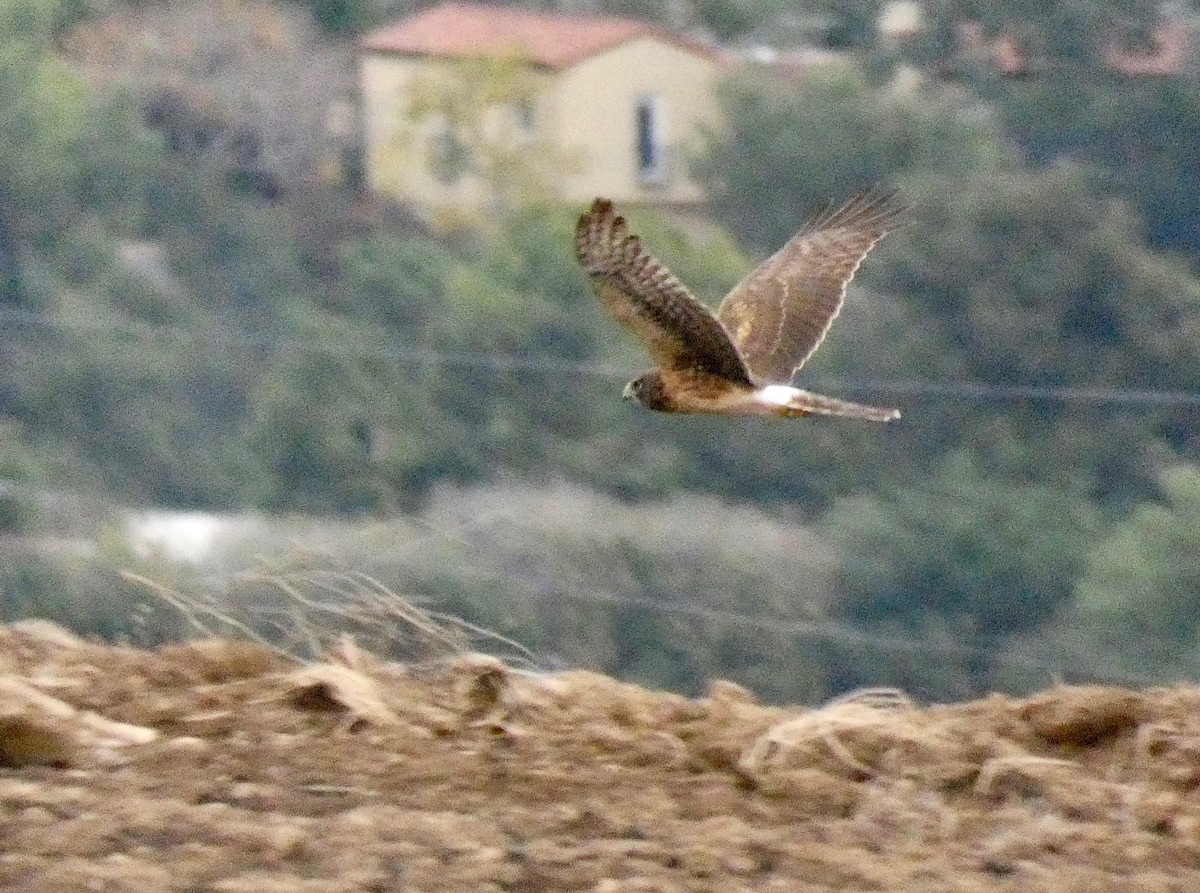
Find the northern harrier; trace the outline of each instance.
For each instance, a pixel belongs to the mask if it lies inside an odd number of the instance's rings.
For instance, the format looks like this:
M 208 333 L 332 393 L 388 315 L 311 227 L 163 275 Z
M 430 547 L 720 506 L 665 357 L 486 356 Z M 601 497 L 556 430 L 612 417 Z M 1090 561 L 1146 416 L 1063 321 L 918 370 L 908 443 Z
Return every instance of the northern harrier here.
M 847 284 L 873 245 L 894 227 L 904 210 L 893 191 L 866 190 L 836 209 L 818 212 L 789 242 L 734 287 L 714 315 L 662 264 L 648 253 L 608 200 L 596 198 L 590 210 L 580 217 L 576 231 L 576 253 L 602 302 L 617 322 L 644 342 L 658 367 L 629 382 L 623 396 L 656 411 L 793 417 L 817 414 L 853 417 L 882 422 L 900 417 L 898 410 L 861 405 L 795 388 L 789 382 L 816 349 L 842 306 Z

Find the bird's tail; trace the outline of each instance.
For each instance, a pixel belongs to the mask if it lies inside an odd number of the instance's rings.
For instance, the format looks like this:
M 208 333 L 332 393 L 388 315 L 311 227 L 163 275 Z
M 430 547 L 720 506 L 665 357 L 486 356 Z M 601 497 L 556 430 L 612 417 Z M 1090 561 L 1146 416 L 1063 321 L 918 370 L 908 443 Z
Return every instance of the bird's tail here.
M 793 389 L 797 393 L 781 409 L 781 414 L 787 416 L 801 416 L 813 414 L 858 418 L 876 422 L 887 422 L 900 418 L 899 409 L 877 407 L 851 402 L 798 389 Z

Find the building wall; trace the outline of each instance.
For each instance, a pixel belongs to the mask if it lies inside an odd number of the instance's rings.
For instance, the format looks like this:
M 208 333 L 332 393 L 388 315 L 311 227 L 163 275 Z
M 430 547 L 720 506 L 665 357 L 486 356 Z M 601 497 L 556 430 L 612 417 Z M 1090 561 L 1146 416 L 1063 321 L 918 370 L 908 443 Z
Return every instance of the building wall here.
M 588 201 L 599 194 L 619 201 L 655 203 L 695 202 L 704 199 L 701 189 L 687 176 L 687 153 L 699 140 L 698 125 L 702 122 L 716 123 L 718 119 L 714 90 L 717 72 L 714 61 L 651 38 L 641 38 L 594 57 L 561 73 L 552 87 L 556 135 L 563 153 L 578 160 L 578 172 L 561 177 L 558 194 L 569 201 Z M 666 158 L 661 178 L 646 180 L 639 174 L 637 113 L 638 103 L 648 99 L 656 106 L 655 116 Z
M 364 54 L 359 60 L 359 76 L 368 181 L 372 189 L 406 195 L 412 188 L 412 175 L 417 166 L 412 156 L 413 149 L 403 121 L 407 104 L 408 84 L 421 66 L 420 61 L 405 57 Z
M 546 86 L 550 74 L 524 65 L 517 60 L 478 63 L 368 53 L 360 61 L 360 82 L 369 183 L 374 189 L 390 192 L 410 202 L 433 209 L 477 208 L 491 197 L 487 177 L 468 173 L 451 179 L 437 176 L 439 137 L 463 135 L 438 114 L 413 115 L 414 97 L 441 92 L 480 106 L 467 128 L 470 132 L 462 142 L 475 158 L 485 158 L 493 176 L 511 190 L 534 187 L 555 164 L 545 157 L 552 143 L 545 129 L 552 117 L 546 108 L 549 98 Z M 493 93 L 505 99 L 521 98 L 519 102 L 492 102 Z
M 492 159 L 499 159 L 504 185 L 512 190 L 541 188 L 565 200 L 583 202 L 601 194 L 622 201 L 676 203 L 702 200 L 701 190 L 684 174 L 684 150 L 695 141 L 698 121 L 716 121 L 714 62 L 648 37 L 628 43 L 560 72 L 526 70 L 520 93 L 527 98 L 528 116 L 520 115 L 515 106 L 495 107 L 481 114 L 478 130 Z M 461 77 L 465 63 L 402 56 L 365 54 L 359 64 L 369 183 L 373 187 L 430 209 L 472 209 L 492 198 L 487 180 L 468 175 L 447 182 L 433 174 L 433 154 L 445 125 L 434 116 L 415 121 L 410 113 L 412 92 L 427 89 L 441 78 Z M 638 103 L 647 104 L 662 165 L 649 179 L 638 173 Z

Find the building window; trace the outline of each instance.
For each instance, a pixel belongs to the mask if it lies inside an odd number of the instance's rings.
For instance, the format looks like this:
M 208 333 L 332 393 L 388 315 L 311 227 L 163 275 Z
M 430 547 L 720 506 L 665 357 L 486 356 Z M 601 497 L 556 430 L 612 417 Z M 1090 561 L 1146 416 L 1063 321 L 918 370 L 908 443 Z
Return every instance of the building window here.
M 636 141 L 636 153 L 639 178 L 646 183 L 658 183 L 664 180 L 666 169 L 662 139 L 663 124 L 662 104 L 660 98 L 651 96 L 639 99 L 635 109 Z
M 471 171 L 473 158 L 471 150 L 459 136 L 447 125 L 439 124 L 433 132 L 430 139 L 429 163 L 431 172 L 437 181 L 447 186 L 455 184 Z
M 517 127 L 522 133 L 529 134 L 534 131 L 536 123 L 536 111 L 534 103 L 530 98 L 524 98 L 517 101 L 514 107 L 514 115 Z

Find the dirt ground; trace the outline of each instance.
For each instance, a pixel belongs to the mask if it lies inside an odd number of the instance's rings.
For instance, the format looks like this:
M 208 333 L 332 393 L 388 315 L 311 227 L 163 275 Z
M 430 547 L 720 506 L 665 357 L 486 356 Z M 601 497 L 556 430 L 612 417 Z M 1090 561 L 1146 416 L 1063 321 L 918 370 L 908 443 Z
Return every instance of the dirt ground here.
M 323 891 L 889 891 L 1156 892 L 1200 890 L 1200 688 L 1178 687 L 1143 691 L 1058 687 L 1028 698 L 994 696 L 971 703 L 917 707 L 896 691 L 863 692 L 817 708 L 766 708 L 734 684 L 716 682 L 701 700 L 645 690 L 585 671 L 530 676 L 478 655 L 418 668 L 382 663 L 348 645 L 324 664 L 299 667 L 253 644 L 211 641 L 147 652 L 85 643 L 46 623 L 0 628 L 0 888 L 9 891 Z

